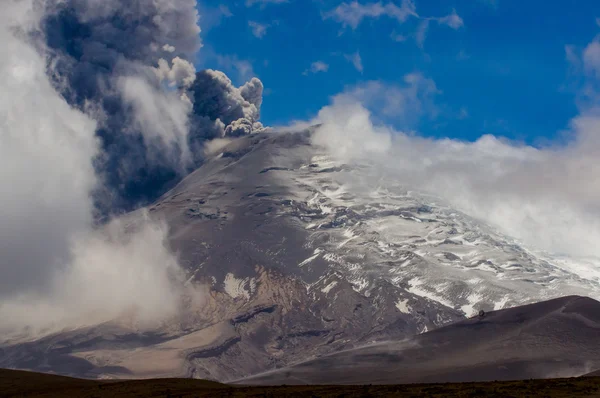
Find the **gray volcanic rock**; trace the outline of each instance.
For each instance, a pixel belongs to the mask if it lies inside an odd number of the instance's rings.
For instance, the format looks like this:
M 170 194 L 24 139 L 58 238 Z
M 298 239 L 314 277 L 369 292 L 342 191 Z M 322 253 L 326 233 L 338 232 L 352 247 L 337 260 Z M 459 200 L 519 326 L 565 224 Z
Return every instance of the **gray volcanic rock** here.
M 239 381 L 239 384 L 259 385 L 300 384 L 387 384 L 480 381 L 565 377 L 577 376 L 600 366 L 600 302 L 587 298 L 572 296 L 514 308 L 491 312 L 482 317 L 475 317 L 404 341 L 381 343 L 341 352 Z
M 342 164 L 311 143 L 311 131 L 296 133 L 258 133 L 236 139 L 147 209 L 152 217 L 165 220 L 170 230 L 170 243 L 188 277 L 187 283 L 207 288 L 202 304 L 184 303 L 182 313 L 155 330 L 142 330 L 122 321 L 64 332 L 33 341 L 25 339 L 7 341 L 0 345 L 0 367 L 10 367 L 88 377 L 117 378 L 184 376 L 229 381 L 379 341 L 400 341 L 463 319 L 481 310 L 495 310 L 568 294 L 598 294 L 599 282 L 570 270 L 565 264 L 531 252 L 509 238 L 446 205 L 437 198 L 412 192 L 392 177 L 382 175 L 367 164 Z M 128 215 L 134 223 L 138 213 Z

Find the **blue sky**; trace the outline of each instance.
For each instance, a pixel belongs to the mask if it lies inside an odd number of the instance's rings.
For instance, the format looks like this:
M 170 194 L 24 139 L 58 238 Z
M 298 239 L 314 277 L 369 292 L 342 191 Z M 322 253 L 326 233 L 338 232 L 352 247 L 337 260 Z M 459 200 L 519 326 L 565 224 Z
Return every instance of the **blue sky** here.
M 600 15 L 600 2 L 578 1 L 453 0 L 449 1 L 414 0 L 414 15 L 403 16 L 407 3 L 400 0 L 391 2 L 320 0 L 257 0 L 225 2 L 221 0 L 200 0 L 201 25 L 204 45 L 196 66 L 225 70 L 238 85 L 251 76 L 259 77 L 267 89 L 262 110 L 262 121 L 267 125 L 282 125 L 292 121 L 309 119 L 330 102 L 330 97 L 365 82 L 376 81 L 391 87 L 406 87 L 405 75 L 418 75 L 435 87 L 424 94 L 425 102 L 414 118 L 395 118 L 392 111 L 383 117 L 398 129 L 415 131 L 426 136 L 474 140 L 484 134 L 493 134 L 539 146 L 556 139 L 578 112 L 575 80 L 566 56 L 566 45 L 580 50 L 600 32 L 596 19 Z M 421 35 L 425 21 L 429 24 L 425 36 Z M 360 55 L 361 65 L 356 64 L 356 54 Z

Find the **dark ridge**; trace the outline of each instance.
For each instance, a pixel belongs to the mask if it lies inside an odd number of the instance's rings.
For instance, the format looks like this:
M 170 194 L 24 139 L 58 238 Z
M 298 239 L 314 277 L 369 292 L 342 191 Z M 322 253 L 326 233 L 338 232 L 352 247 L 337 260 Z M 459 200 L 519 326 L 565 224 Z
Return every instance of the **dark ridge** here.
M 268 167 L 270 168 L 266 168 L 260 171 L 260 174 L 264 174 L 270 171 L 292 171 L 294 170 L 289 168 L 283 167 Z
M 230 348 L 242 340 L 240 337 L 232 337 L 217 346 L 202 350 L 190 353 L 187 356 L 187 360 L 190 360 L 204 358 L 218 357 L 224 353 Z
M 231 322 L 233 324 L 243 323 L 247 322 L 251 319 L 257 315 L 261 313 L 270 313 L 274 312 L 278 305 L 272 305 L 268 306 L 266 305 L 264 306 L 259 306 L 252 309 L 248 312 L 232 319 Z
M 301 337 L 316 337 L 324 335 L 330 333 L 330 330 L 309 330 L 307 331 L 303 331 L 291 333 L 287 334 L 286 336 L 290 338 Z
M 597 396 L 600 392 L 600 378 L 587 377 L 582 378 L 475 383 L 382 385 L 368 385 L 346 386 L 336 385 L 314 386 L 289 386 L 261 387 L 231 386 L 211 381 L 196 379 L 157 379 L 114 381 L 110 380 L 85 380 L 46 374 L 9 370 L 0 370 L 0 390 L 3 397 L 44 397 L 48 398 L 77 397 L 173 397 L 314 397 L 332 398 L 345 397 L 351 398 L 366 397 L 430 397 L 437 398 L 460 397 L 518 397 L 573 398 Z

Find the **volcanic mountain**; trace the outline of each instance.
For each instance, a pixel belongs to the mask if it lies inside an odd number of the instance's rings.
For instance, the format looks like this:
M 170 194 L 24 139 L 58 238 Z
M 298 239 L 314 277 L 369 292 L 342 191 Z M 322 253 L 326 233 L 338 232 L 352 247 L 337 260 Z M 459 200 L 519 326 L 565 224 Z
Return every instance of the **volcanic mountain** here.
M 33 339 L 23 335 L 0 344 L 0 366 L 99 378 L 194 377 L 228 382 L 299 363 L 287 370 L 248 380 L 270 383 L 295 381 L 320 383 L 347 382 L 387 382 L 414 359 L 419 366 L 393 382 L 481 379 L 507 377 L 553 376 L 565 366 L 574 373 L 596 370 L 584 368 L 590 354 L 598 356 L 598 342 L 590 337 L 599 330 L 596 301 L 570 298 L 507 311 L 498 310 L 571 294 L 598 296 L 600 283 L 547 256 L 530 250 L 479 221 L 445 204 L 442 199 L 416 192 L 365 163 L 342 163 L 311 142 L 312 130 L 293 133 L 259 133 L 238 138 L 208 157 L 204 164 L 144 211 L 169 225 L 169 241 L 187 275 L 187 284 L 206 288 L 201 304 L 185 303 L 182 313 L 150 331 L 120 320 L 91 327 L 75 328 Z M 338 363 L 346 369 L 356 362 L 354 370 L 339 375 L 333 366 Z M 494 311 L 483 319 L 467 319 L 481 310 Z M 141 214 L 136 211 L 127 217 L 134 221 Z M 523 354 L 536 353 L 527 364 Z M 435 352 L 441 352 L 445 359 L 434 360 Z M 478 345 L 465 350 L 465 343 Z M 377 366 L 390 370 L 380 373 Z M 313 358 L 338 353 L 318 360 Z M 449 324 L 454 325 L 427 333 Z

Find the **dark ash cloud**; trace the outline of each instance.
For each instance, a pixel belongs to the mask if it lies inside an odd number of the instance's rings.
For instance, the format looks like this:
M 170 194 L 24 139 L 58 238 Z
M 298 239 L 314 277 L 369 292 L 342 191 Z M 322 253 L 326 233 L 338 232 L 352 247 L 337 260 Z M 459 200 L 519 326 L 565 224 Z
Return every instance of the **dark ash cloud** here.
M 261 128 L 257 123 L 262 95 L 262 83 L 256 78 L 240 89 L 234 88 L 226 76 L 214 71 L 204 71 L 196 75 L 192 62 L 202 45 L 195 0 L 121 1 L 79 0 L 53 1 L 47 3 L 42 25 L 46 43 L 50 51 L 49 71 L 58 90 L 70 104 L 93 116 L 99 123 L 97 134 L 101 141 L 102 151 L 95 161 L 96 168 L 106 182 L 96 194 L 97 204 L 103 214 L 130 209 L 153 200 L 185 174 L 199 165 L 202 155 L 200 142 L 215 137 L 245 134 Z M 220 101 L 217 105 L 207 104 L 213 97 Z

